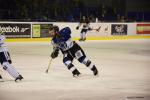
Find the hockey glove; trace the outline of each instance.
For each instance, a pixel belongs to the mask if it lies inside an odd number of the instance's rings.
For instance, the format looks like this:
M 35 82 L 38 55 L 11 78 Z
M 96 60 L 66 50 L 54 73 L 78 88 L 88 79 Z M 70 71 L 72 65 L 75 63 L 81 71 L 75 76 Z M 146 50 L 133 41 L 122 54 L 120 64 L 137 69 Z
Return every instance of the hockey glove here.
M 53 59 L 57 57 L 59 53 L 58 50 L 56 50 L 52 52 L 51 55 L 51 56 Z
M 79 28 L 79 26 L 77 26 L 76 29 L 77 31 Z

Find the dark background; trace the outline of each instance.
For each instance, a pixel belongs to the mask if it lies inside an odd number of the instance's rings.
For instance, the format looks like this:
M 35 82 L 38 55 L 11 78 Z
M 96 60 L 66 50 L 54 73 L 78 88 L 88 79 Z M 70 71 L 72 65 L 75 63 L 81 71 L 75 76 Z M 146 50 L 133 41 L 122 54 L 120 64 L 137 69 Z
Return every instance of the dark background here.
M 150 21 L 150 0 L 0 0 L 0 21 L 40 21 L 42 22 L 47 21 L 51 21 L 56 22 L 54 21 L 73 22 L 77 22 L 83 16 L 88 16 L 91 20 L 91 21 L 95 22 L 95 19 L 98 17 L 99 21 L 106 22 L 131 22 L 136 21 L 140 22 L 145 21 Z

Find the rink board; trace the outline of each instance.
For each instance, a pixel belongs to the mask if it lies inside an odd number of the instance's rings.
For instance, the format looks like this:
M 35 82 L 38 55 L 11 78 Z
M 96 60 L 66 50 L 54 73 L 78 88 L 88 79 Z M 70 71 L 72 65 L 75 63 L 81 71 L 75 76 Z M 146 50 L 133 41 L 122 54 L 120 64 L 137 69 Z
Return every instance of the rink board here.
M 61 29 L 65 27 L 69 27 L 71 30 L 72 31 L 71 36 L 74 40 L 78 40 L 80 37 L 80 33 L 82 29 L 82 27 L 80 27 L 77 31 L 76 28 L 78 26 L 78 22 L 0 22 L 0 31 L 4 32 L 9 39 L 7 39 L 8 42 L 29 41 L 27 42 L 34 41 L 49 41 L 50 39 L 50 35 L 48 31 L 49 26 L 52 25 L 57 25 Z M 146 22 L 142 23 L 109 23 L 99 22 L 97 23 L 90 23 L 90 26 L 93 30 L 87 32 L 86 35 L 87 40 L 110 40 L 127 39 L 137 39 L 150 38 L 150 23 Z M 96 29 L 99 29 L 97 32 Z
M 131 39 L 150 39 L 150 36 L 111 36 L 107 37 L 109 36 L 105 37 L 104 36 L 102 37 L 87 37 L 87 40 L 116 40 Z M 13 39 L 6 39 L 6 42 L 37 42 L 35 41 L 47 42 L 51 41 L 51 38 L 17 38 Z M 73 40 L 77 40 L 80 38 L 73 38 Z

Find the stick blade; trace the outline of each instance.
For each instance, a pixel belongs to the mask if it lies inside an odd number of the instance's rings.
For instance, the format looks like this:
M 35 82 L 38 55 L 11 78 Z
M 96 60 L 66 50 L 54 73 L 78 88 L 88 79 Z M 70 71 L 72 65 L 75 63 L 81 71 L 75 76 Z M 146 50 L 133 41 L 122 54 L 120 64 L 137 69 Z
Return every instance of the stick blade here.
M 47 73 L 48 73 L 48 69 L 44 72 Z

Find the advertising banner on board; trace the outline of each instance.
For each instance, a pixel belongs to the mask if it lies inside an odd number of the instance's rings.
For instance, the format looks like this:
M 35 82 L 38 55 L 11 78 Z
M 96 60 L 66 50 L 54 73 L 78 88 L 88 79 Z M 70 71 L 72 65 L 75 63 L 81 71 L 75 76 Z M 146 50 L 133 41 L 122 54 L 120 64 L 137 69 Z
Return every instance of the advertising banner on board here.
M 150 34 L 150 24 L 145 24 L 147 23 L 143 24 L 137 24 L 137 34 Z
M 32 31 L 33 37 L 38 37 L 42 38 L 47 37 L 51 37 L 49 33 L 49 27 L 53 24 L 33 24 L 32 27 Z
M 18 37 L 18 38 L 21 37 L 19 38 L 26 37 L 31 37 L 31 24 L 22 24 L 24 23 L 20 24 L 14 23 L 16 24 L 12 23 L 0 23 L 0 32 L 1 30 L 4 34 L 5 32 L 6 37 L 15 37 L 13 38 Z
M 128 27 L 126 24 L 112 24 L 111 27 L 111 35 L 127 35 Z

